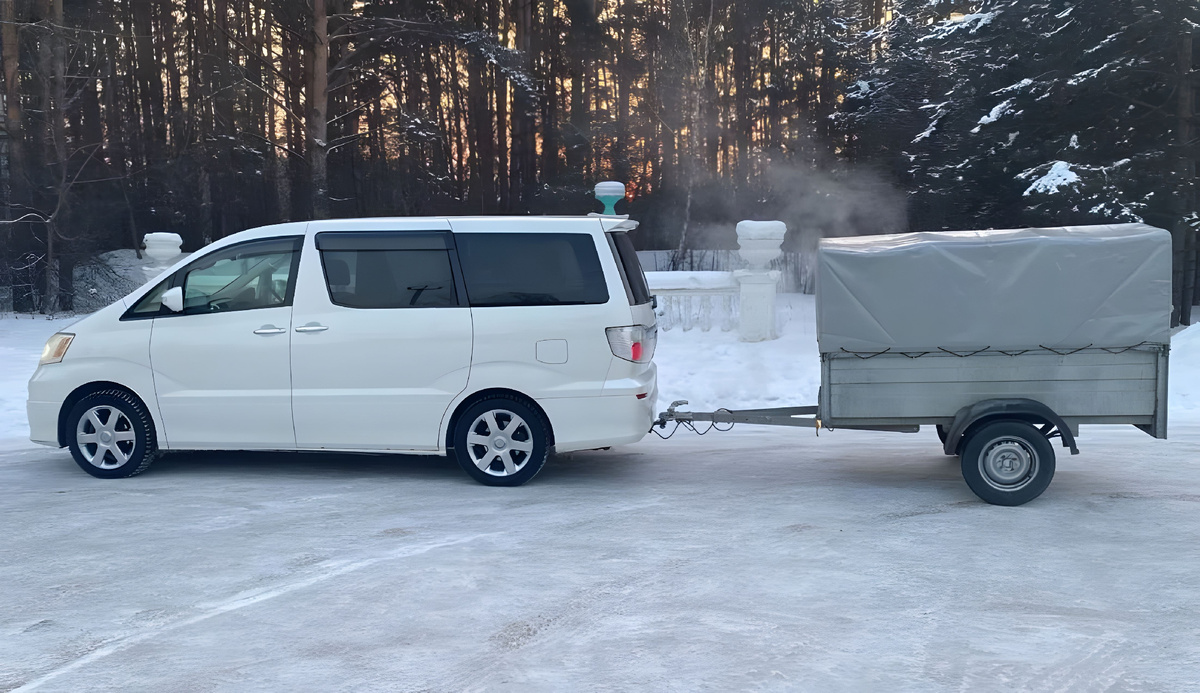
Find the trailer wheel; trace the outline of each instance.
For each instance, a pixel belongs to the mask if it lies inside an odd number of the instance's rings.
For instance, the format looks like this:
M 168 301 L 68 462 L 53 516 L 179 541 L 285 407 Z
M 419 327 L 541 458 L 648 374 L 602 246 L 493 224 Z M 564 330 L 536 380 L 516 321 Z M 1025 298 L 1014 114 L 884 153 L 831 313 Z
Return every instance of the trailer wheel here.
M 1001 421 L 983 425 L 969 435 L 962 448 L 961 467 L 964 479 L 973 492 L 983 500 L 991 504 L 1008 506 L 1022 505 L 1040 496 L 1050 484 L 1055 472 L 1055 455 L 1051 444 L 1037 428 L 1030 424 L 1017 421 Z

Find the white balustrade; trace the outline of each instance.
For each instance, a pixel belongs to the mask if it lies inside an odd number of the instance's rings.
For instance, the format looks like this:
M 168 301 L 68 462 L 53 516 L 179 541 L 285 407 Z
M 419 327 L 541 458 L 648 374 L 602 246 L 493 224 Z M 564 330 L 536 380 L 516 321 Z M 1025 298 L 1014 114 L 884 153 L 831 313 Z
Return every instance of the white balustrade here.
M 708 332 L 715 326 L 724 331 L 732 331 L 738 322 L 738 285 L 731 272 L 646 272 L 647 280 L 651 291 L 658 299 L 658 325 L 663 331 L 678 328 L 688 332 L 698 326 L 703 331 Z
M 724 331 L 731 331 L 737 324 L 741 341 L 753 342 L 777 339 L 776 301 L 781 275 L 780 271 L 768 269 L 769 264 L 781 256 L 781 246 L 787 231 L 785 223 L 778 221 L 742 221 L 736 227 L 739 243 L 739 254 L 748 267 L 730 272 L 708 271 L 671 271 L 646 273 L 651 292 L 659 297 L 658 316 L 660 329 L 669 330 L 678 327 L 686 331 L 698 326 L 707 332 L 716 324 Z

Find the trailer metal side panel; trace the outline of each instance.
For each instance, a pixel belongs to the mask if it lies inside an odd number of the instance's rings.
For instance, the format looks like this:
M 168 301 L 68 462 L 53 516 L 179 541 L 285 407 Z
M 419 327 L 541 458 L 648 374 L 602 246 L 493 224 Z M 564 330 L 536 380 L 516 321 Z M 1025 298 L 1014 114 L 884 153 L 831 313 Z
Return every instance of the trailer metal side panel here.
M 1019 397 L 1039 401 L 1072 423 L 1128 423 L 1150 428 L 1146 431 L 1157 437 L 1165 437 L 1165 348 L 1151 346 L 1110 353 L 1097 349 L 1062 355 L 1041 351 L 1015 355 L 986 352 L 963 357 L 946 354 L 929 354 L 916 358 L 890 353 L 863 359 L 841 354 L 823 354 L 821 412 L 828 425 L 863 423 L 942 423 L 952 418 L 959 409 L 986 399 Z

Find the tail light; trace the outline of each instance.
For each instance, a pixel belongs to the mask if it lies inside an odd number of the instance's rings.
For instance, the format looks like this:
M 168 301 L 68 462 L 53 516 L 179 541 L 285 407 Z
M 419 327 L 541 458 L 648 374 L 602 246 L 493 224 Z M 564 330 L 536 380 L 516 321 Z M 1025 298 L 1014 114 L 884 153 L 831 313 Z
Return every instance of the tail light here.
M 616 357 L 635 363 L 648 363 L 653 359 L 657 340 L 657 327 L 653 326 L 633 325 L 635 326 L 611 327 L 606 329 L 607 338 L 612 352 Z

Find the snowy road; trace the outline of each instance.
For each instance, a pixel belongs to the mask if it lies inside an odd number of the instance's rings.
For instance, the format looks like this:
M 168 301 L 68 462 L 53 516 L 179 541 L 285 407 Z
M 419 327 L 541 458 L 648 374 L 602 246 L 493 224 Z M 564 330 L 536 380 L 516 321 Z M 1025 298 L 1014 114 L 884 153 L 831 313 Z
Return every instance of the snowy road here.
M 534 483 L 518 489 L 482 488 L 444 459 L 281 454 L 179 455 L 161 460 L 149 474 L 119 482 L 101 482 L 80 472 L 65 452 L 27 448 L 0 456 L 4 535 L 0 560 L 0 689 L 83 690 L 777 690 L 1195 690 L 1200 670 L 1200 426 L 1186 425 L 1167 443 L 1133 430 L 1104 430 L 1082 438 L 1084 455 L 1060 457 L 1060 473 L 1043 498 L 1019 509 L 986 506 L 964 487 L 954 459 L 940 455 L 933 432 L 910 435 L 739 428 L 727 434 L 646 441 L 620 450 L 576 454 L 554 461 Z
M 0 689 L 166 691 L 344 690 L 513 691 L 881 690 L 1190 691 L 1200 687 L 1200 332 L 1192 329 L 1173 340 L 1171 441 L 1157 441 L 1132 428 L 1084 428 L 1079 457 L 1060 451 L 1058 476 L 1043 497 L 1021 508 L 992 507 L 975 499 L 929 429 L 916 435 L 739 428 L 699 438 L 682 430 L 673 439 L 558 458 L 525 488 L 479 487 L 446 459 L 410 457 L 261 454 L 179 454 L 162 459 L 145 475 L 114 483 L 80 472 L 67 453 L 28 444 L 23 412 L 24 385 L 44 338 L 70 321 L 0 321 L 0 579 Z M 763 406 L 811 401 L 817 381 L 809 302 L 793 299 L 784 340 L 748 346 L 727 333 L 664 333 L 658 352 L 663 399 L 689 395 L 697 406 Z

